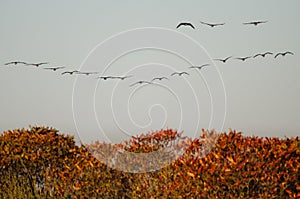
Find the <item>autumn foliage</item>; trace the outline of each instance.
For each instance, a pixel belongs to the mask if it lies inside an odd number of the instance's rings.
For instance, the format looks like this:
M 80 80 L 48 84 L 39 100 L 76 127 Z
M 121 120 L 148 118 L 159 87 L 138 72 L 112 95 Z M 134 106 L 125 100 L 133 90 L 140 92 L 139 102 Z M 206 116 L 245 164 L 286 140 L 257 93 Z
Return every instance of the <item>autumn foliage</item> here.
M 300 198 L 300 141 L 298 137 L 281 139 L 273 138 L 245 137 L 240 132 L 232 131 L 220 134 L 213 131 L 203 131 L 201 137 L 194 139 L 184 138 L 181 133 L 168 129 L 150 133 L 132 138 L 124 143 L 116 144 L 95 142 L 87 146 L 77 146 L 72 136 L 60 134 L 54 128 L 32 127 L 28 129 L 19 129 L 11 131 L 7 131 L 0 135 L 0 198 Z M 182 154 L 161 169 L 154 169 L 162 164 L 151 161 L 151 164 L 142 169 L 150 171 L 144 173 L 133 165 L 145 165 L 133 158 L 120 155 L 119 149 L 132 153 L 148 153 L 158 151 L 170 146 L 168 145 L 175 140 L 180 140 L 173 145 L 175 151 L 181 147 L 186 147 Z M 113 165 L 128 165 L 137 172 L 131 173 L 112 168 L 109 163 L 115 157 Z M 158 153 L 163 163 L 167 163 L 168 158 L 162 158 L 168 153 Z M 174 153 L 169 157 L 175 157 L 179 153 Z M 119 159 L 115 158 L 118 153 Z M 133 164 L 123 164 L 128 162 Z

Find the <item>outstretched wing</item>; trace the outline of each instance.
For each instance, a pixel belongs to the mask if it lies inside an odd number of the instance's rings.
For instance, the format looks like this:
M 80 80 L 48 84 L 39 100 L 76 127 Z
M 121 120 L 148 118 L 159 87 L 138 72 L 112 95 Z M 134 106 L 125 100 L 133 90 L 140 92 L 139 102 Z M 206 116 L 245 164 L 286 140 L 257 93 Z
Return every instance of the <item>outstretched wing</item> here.
M 189 26 L 194 29 L 196 28 L 193 26 L 194 25 L 188 22 L 182 22 L 178 24 L 176 28 L 178 29 L 179 27 L 184 26 Z
M 280 55 L 282 55 L 282 53 L 277 53 L 274 58 L 276 58 Z
M 255 58 L 259 56 L 262 56 L 262 54 L 257 54 L 252 57 Z

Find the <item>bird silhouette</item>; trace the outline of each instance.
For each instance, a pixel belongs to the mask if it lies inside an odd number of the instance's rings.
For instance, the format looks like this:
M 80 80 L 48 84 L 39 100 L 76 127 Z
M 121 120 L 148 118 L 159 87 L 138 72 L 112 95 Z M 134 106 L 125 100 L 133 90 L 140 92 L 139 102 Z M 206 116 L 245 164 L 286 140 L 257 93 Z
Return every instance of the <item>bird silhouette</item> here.
M 117 77 L 111 76 L 101 76 L 96 78 L 97 79 L 101 79 L 106 80 L 110 79 L 114 79 Z
M 6 63 L 3 65 L 8 65 L 15 64 L 13 65 L 22 64 L 27 65 L 27 63 L 22 61 L 14 61 Z
M 245 25 L 252 25 L 256 26 L 260 24 L 266 23 L 269 21 L 254 21 L 250 22 L 242 23 Z
M 289 51 L 287 51 L 285 52 L 277 53 L 274 58 L 276 58 L 281 55 L 282 56 L 284 56 L 288 54 L 293 55 L 295 54 Z
M 127 75 L 129 76 L 117 76 L 112 78 L 114 78 L 124 80 L 128 78 L 134 77 L 131 75 Z
M 62 73 L 61 74 L 61 75 L 68 74 L 73 75 L 74 73 L 78 73 L 80 71 L 76 70 L 72 70 L 74 71 L 66 71 Z
M 271 52 L 266 52 L 264 53 L 259 53 L 253 56 L 253 58 L 255 58 L 259 56 L 265 57 L 265 56 L 269 54 L 269 55 L 273 55 L 273 53 Z
M 154 80 L 159 80 L 160 81 L 165 80 L 163 79 L 169 80 L 169 78 L 165 77 L 156 77 L 152 79 L 151 82 L 156 81 Z
M 188 26 L 194 29 L 195 29 L 194 25 L 192 23 L 188 22 L 182 22 L 178 24 L 176 28 L 178 29 L 179 27 L 184 26 Z
M 213 28 L 213 27 L 218 26 L 222 26 L 226 24 L 224 23 L 208 23 L 200 21 L 201 24 L 207 25 Z
M 223 62 L 224 63 L 225 63 L 231 58 L 233 57 L 231 56 L 228 57 L 224 59 L 214 59 L 214 60 Z
M 192 69 L 197 69 L 201 70 L 202 68 L 210 65 L 211 64 L 204 64 L 200 66 L 194 66 L 188 67 Z
M 87 76 L 93 74 L 98 74 L 98 72 L 80 72 L 80 71 L 76 74 L 80 74 L 87 75 Z
M 130 86 L 130 87 L 134 86 L 138 84 L 153 84 L 151 82 L 147 81 L 139 81 L 134 83 L 128 86 Z
M 43 62 L 39 63 L 28 63 L 25 65 L 30 65 L 38 67 L 42 65 L 49 64 L 48 62 Z
M 66 67 L 47 67 L 49 68 L 44 68 L 42 69 L 49 70 L 53 70 L 54 71 L 59 70 L 64 68 Z
M 248 57 L 239 57 L 235 58 L 235 59 L 243 61 L 245 61 L 250 58 L 253 58 L 250 56 L 246 56 Z
M 185 72 L 175 72 L 170 75 L 172 76 L 176 75 L 180 76 L 185 75 L 189 75 L 189 73 Z

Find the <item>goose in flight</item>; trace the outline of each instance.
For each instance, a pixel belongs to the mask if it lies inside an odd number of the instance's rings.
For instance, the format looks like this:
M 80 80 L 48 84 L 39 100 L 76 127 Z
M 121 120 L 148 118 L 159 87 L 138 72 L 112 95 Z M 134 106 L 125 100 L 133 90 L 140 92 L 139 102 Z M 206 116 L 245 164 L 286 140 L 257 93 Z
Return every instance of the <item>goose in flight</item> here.
M 245 61 L 250 58 L 253 58 L 250 56 L 246 56 L 248 57 L 241 57 L 235 58 L 235 59 L 243 61 Z
M 6 63 L 3 65 L 8 65 L 15 64 L 13 65 L 22 64 L 27 65 L 27 63 L 22 61 L 14 61 Z
M 231 56 L 228 57 L 224 59 L 215 59 L 213 60 L 219 61 L 225 63 L 231 58 L 233 57 Z
M 170 75 L 172 76 L 176 75 L 180 76 L 185 75 L 189 75 L 189 73 L 185 72 L 175 72 Z
M 101 79 L 105 80 L 112 79 L 117 79 L 124 80 L 133 76 L 131 75 L 127 76 L 102 76 L 95 78 L 97 79 Z
M 130 87 L 134 86 L 138 84 L 153 84 L 151 82 L 147 81 L 139 81 L 134 83 L 128 86 L 130 86 Z
M 59 70 L 64 68 L 66 67 L 47 67 L 49 68 L 44 68 L 42 69 L 49 70 L 53 70 L 54 71 Z
M 197 69 L 201 70 L 202 68 L 210 65 L 211 64 L 204 64 L 200 66 L 194 66 L 188 67 L 192 69 Z
M 176 28 L 178 29 L 179 27 L 184 26 L 188 26 L 194 29 L 195 29 L 194 25 L 192 23 L 188 22 L 182 22 L 178 24 Z
M 62 73 L 61 74 L 61 75 L 68 74 L 73 75 L 75 73 L 79 73 L 79 71 L 78 70 L 74 70 L 72 71 L 66 71 Z
M 260 24 L 266 23 L 269 21 L 253 21 L 251 22 L 246 22 L 242 24 L 247 25 L 252 25 L 256 26 Z
M 30 65 L 38 67 L 42 65 L 49 64 L 48 62 L 43 62 L 39 63 L 30 63 L 25 65 Z
M 98 72 L 80 72 L 80 71 L 76 74 L 83 74 L 88 76 L 89 75 L 94 74 L 98 74 Z
M 151 82 L 156 81 L 154 80 L 159 80 L 160 81 L 165 80 L 163 79 L 169 80 L 169 78 L 165 77 L 156 77 L 152 79 Z
M 264 53 L 259 53 L 253 56 L 253 58 L 255 58 L 259 56 L 265 57 L 267 55 L 273 55 L 273 53 L 271 52 L 266 52 Z
M 226 24 L 224 23 L 208 23 L 200 21 L 201 24 L 207 25 L 213 28 L 213 27 L 218 26 L 222 26 Z
M 109 76 L 101 76 L 96 78 L 97 79 L 101 79 L 106 80 L 111 79 L 115 79 L 117 77 Z
M 125 79 L 133 77 L 132 75 L 127 75 L 129 76 L 117 76 L 112 78 L 114 78 L 122 80 L 126 80 Z
M 277 53 L 274 58 L 276 58 L 281 55 L 282 56 L 284 56 L 288 54 L 293 55 L 295 54 L 289 51 L 287 51 L 285 52 Z

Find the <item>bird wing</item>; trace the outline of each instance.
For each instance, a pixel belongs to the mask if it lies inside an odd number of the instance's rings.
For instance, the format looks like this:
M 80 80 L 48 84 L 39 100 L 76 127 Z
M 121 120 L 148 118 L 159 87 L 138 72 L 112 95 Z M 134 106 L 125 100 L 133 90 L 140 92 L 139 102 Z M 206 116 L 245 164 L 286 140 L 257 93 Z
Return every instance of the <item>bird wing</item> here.
M 49 64 L 49 62 L 40 62 L 42 63 L 37 63 L 40 65 Z
M 223 59 L 215 59 L 213 60 L 219 61 L 223 61 Z
M 211 25 L 211 24 L 201 21 L 199 22 L 202 24 L 207 25 Z
M 252 57 L 255 58 L 259 56 L 262 56 L 262 54 L 257 54 Z
M 276 58 L 280 55 L 282 55 L 282 53 L 277 53 L 274 58 Z
M 187 24 L 192 27 L 194 29 L 195 29 L 194 25 L 190 23 Z
M 203 64 L 201 67 L 209 66 L 211 64 Z
M 160 78 L 153 78 L 151 81 L 151 82 L 156 80 Z
M 127 75 L 129 76 L 125 76 L 123 77 L 124 79 L 129 78 L 134 76 L 131 75 Z
M 170 75 L 173 76 L 177 74 L 178 75 L 180 73 L 177 72 L 175 72 Z
M 289 51 L 287 51 L 286 54 L 289 54 L 294 55 L 294 53 Z
M 185 72 L 180 73 L 183 74 L 189 75 L 189 73 Z
M 176 28 L 178 29 L 179 27 L 183 25 L 183 23 L 179 23 Z

